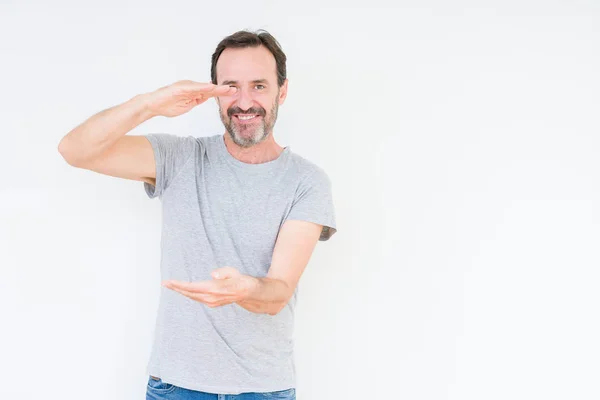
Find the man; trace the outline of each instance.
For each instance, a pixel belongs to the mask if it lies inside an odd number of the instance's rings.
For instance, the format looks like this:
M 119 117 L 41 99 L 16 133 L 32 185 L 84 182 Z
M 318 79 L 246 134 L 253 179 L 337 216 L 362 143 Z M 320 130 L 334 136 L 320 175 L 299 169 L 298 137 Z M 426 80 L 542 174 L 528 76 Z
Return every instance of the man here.
M 59 145 L 59 151 L 70 165 L 113 176 L 142 181 L 149 198 L 159 197 L 162 203 L 161 276 L 163 280 L 153 345 L 148 368 L 147 398 L 220 399 L 236 394 L 235 399 L 274 398 L 295 399 L 295 374 L 292 333 L 297 284 L 318 240 L 328 240 L 336 229 L 330 182 L 325 172 L 314 164 L 276 143 L 273 132 L 279 106 L 287 97 L 286 57 L 278 43 L 269 33 L 240 31 L 221 40 L 212 56 L 211 83 L 180 81 L 147 94 L 138 95 L 124 103 L 96 114 L 67 134 Z M 180 137 L 168 134 L 126 135 L 130 130 L 154 116 L 176 117 L 211 98 L 216 99 L 226 133 L 207 137 Z

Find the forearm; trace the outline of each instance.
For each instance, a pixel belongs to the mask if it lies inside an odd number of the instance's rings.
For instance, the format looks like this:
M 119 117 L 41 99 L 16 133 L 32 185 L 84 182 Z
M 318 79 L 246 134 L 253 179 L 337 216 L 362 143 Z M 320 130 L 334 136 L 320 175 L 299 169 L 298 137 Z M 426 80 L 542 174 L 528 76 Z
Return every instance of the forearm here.
M 287 283 L 279 279 L 263 278 L 255 278 L 255 283 L 251 291 L 247 294 L 243 300 L 236 303 L 249 311 L 257 313 L 266 313 L 272 315 L 276 315 L 288 302 L 292 294 L 292 290 Z
M 61 141 L 59 145 L 59 151 L 68 162 L 72 164 L 91 159 L 107 150 L 123 136 L 130 131 L 153 116 L 147 106 L 146 95 L 142 94 L 134 97 L 126 102 L 102 111 L 94 115 L 69 132 Z

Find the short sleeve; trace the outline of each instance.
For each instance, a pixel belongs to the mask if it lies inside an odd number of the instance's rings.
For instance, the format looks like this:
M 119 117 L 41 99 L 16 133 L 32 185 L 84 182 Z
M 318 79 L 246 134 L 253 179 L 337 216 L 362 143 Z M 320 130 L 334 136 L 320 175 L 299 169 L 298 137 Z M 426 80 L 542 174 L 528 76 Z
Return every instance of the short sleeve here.
M 301 220 L 316 223 L 323 226 L 319 241 L 327 241 L 333 234 L 337 232 L 331 182 L 328 176 L 323 170 L 319 169 L 301 183 L 289 213 L 285 220 Z
M 165 191 L 176 177 L 186 162 L 190 159 L 194 152 L 195 145 L 197 142 L 193 136 L 181 137 L 170 134 L 159 133 L 144 135 L 150 142 L 154 153 L 156 168 L 156 185 L 154 186 L 144 181 L 145 191 L 149 198 L 161 197 Z

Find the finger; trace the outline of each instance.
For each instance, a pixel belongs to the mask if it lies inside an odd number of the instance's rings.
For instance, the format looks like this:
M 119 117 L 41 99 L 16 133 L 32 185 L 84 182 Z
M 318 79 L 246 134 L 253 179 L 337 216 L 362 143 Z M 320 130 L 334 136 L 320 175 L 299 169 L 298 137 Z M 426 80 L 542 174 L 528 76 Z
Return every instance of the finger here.
M 170 289 L 185 296 L 189 298 L 194 300 L 199 301 L 205 300 L 203 295 L 196 293 L 195 293 L 180 289 L 174 289 Z
M 179 289 L 197 293 L 203 293 L 208 294 L 216 289 L 214 281 L 208 281 L 186 282 L 174 280 L 163 281 L 163 286 L 172 289 Z
M 237 88 L 232 86 L 226 85 L 216 85 L 211 83 L 207 83 L 189 82 L 183 89 L 197 96 L 207 97 L 214 96 L 223 96 L 232 95 L 237 92 Z
M 215 86 L 208 94 L 212 96 L 229 96 L 233 95 L 237 92 L 237 88 L 232 86 L 224 85 L 215 85 Z
M 172 289 L 179 289 L 188 291 L 194 293 L 202 294 L 221 295 L 229 294 L 231 291 L 230 287 L 222 280 L 201 281 L 191 282 L 185 282 L 179 281 L 172 280 L 163 282 L 163 286 Z
M 187 291 L 178 289 L 172 289 L 175 291 L 191 299 L 202 303 L 208 305 L 206 306 L 214 307 L 232 303 L 236 300 L 227 296 L 221 296 L 205 295 Z
M 184 290 L 180 289 L 174 289 L 176 288 L 172 289 L 172 290 L 189 298 L 193 300 L 205 303 L 213 302 L 214 300 L 211 296 L 197 293 Z
M 217 85 L 210 83 L 205 82 L 185 81 L 180 81 L 174 86 L 181 90 L 189 92 L 209 92 L 213 90 Z

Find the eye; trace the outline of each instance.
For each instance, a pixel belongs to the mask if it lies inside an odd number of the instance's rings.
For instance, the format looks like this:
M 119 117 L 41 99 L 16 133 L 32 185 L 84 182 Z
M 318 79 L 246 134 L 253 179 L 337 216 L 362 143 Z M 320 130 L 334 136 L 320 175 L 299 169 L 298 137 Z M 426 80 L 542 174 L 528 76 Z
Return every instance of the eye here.
M 264 89 L 266 87 L 263 85 L 259 84 L 254 87 L 260 90 Z

